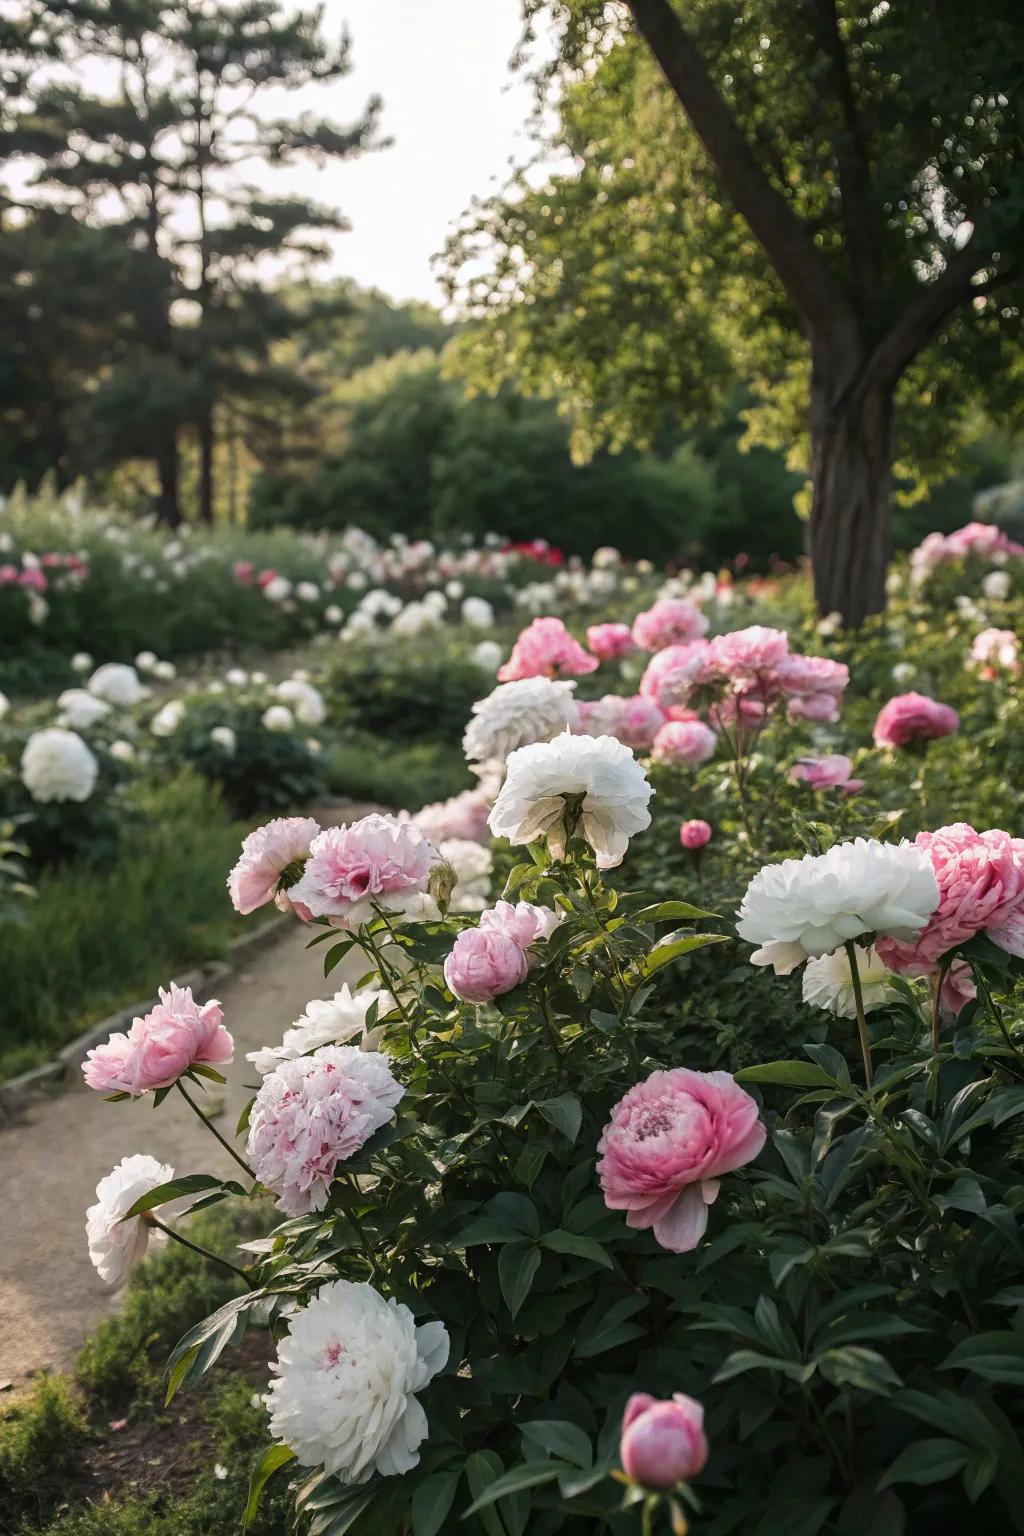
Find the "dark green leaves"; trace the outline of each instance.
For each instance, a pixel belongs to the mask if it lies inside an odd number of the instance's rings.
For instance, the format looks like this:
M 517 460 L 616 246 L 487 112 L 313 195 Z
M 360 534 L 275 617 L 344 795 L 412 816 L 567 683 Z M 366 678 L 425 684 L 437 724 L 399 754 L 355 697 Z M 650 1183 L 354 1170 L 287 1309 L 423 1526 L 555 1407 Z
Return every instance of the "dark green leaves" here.
M 243 1519 L 243 1532 L 248 1529 L 256 1513 L 262 1492 L 266 1484 L 275 1472 L 295 1459 L 294 1454 L 286 1445 L 275 1443 L 267 1448 L 254 1466 L 251 1473 L 248 1496 Z

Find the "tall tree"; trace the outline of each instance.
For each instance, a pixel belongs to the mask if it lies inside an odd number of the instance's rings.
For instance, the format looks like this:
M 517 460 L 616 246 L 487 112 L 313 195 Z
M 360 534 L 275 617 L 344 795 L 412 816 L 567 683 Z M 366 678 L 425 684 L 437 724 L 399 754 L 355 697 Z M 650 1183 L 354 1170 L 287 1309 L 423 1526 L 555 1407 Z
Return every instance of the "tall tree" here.
M 91 225 L 117 229 L 136 255 L 138 350 L 105 378 L 98 409 L 114 453 L 132 443 L 153 457 L 160 473 L 160 514 L 171 523 L 178 518 L 178 444 L 183 427 L 194 429 L 199 455 L 198 500 L 200 517 L 213 518 L 217 408 L 227 398 L 267 415 L 267 397 L 294 385 L 268 361 L 273 343 L 316 314 L 291 308 L 272 287 L 283 267 L 303 269 L 326 253 L 322 233 L 347 227 L 339 214 L 305 199 L 246 184 L 256 166 L 286 168 L 305 157 L 345 160 L 373 142 L 379 104 L 374 98 L 353 126 L 339 127 L 308 112 L 280 121 L 262 109 L 265 92 L 338 80 L 351 68 L 348 39 L 333 47 L 321 35 L 322 10 L 285 12 L 276 0 L 245 0 L 202 7 L 175 0 L 24 0 L 31 34 L 57 64 L 41 68 L 4 114 L 0 155 L 28 157 L 36 169 L 24 200 L 28 205 L 64 208 Z
M 535 175 L 473 215 L 448 252 L 454 291 L 467 258 L 491 252 L 487 275 L 471 272 L 461 289 L 471 313 L 492 318 L 470 347 L 492 367 L 501 355 L 538 387 L 568 392 L 589 416 L 589 440 L 652 435 L 666 408 L 693 412 L 719 390 L 728 368 L 739 366 L 764 394 L 758 425 L 779 440 L 806 430 L 811 487 L 810 538 L 817 603 L 855 623 L 884 606 L 894 454 L 893 412 L 899 390 L 898 457 L 921 443 L 919 406 L 927 406 L 932 439 L 948 435 L 935 409 L 946 402 L 955 415 L 971 387 L 1004 403 L 1020 361 L 1021 300 L 1024 295 L 1024 127 L 1020 108 L 1024 37 L 1018 0 L 923 0 L 912 6 L 880 0 L 687 0 L 636 0 L 610 5 L 601 0 L 524 0 L 530 23 L 548 9 L 562 43 L 555 72 L 559 128 L 543 149 L 568 151 L 572 160 L 538 187 Z

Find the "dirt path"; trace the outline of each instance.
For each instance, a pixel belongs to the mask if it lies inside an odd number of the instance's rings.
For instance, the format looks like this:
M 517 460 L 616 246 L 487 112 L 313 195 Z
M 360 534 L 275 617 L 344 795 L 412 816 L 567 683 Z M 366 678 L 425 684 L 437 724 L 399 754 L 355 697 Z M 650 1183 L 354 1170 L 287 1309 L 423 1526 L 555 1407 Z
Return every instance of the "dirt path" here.
M 150 1099 L 111 1104 L 85 1086 L 77 1072 L 66 1091 L 32 1105 L 20 1125 L 0 1131 L 0 1167 L 7 1196 L 0 1242 L 0 1383 L 12 1382 L 15 1395 L 38 1370 L 67 1368 L 89 1329 L 117 1308 L 117 1298 L 99 1278 L 89 1261 L 84 1232 L 85 1211 L 94 1202 L 96 1184 L 123 1156 L 143 1151 L 172 1164 L 178 1173 L 209 1171 L 229 1176 L 239 1170 L 179 1096 L 173 1092 L 156 1112 Z M 214 1122 L 230 1140 L 254 1074 L 244 1054 L 262 1045 L 276 1043 L 310 998 L 331 994 L 346 979 L 341 969 L 325 981 L 317 951 L 306 951 L 307 934 L 298 923 L 271 942 L 219 990 L 227 1024 L 236 1039 L 236 1055 L 224 1090 L 214 1085 L 204 1104 L 208 1111 L 215 1094 L 223 1109 Z M 345 820 L 367 808 L 349 809 Z

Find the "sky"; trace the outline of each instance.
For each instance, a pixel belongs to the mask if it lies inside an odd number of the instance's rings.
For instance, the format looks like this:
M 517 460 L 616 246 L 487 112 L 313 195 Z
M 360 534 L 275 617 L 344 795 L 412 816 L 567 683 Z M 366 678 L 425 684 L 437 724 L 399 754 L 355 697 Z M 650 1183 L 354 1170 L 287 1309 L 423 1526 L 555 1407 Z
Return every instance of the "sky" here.
M 316 90 L 318 109 L 345 122 L 355 117 L 366 98 L 376 92 L 384 98 L 381 132 L 394 140 L 392 147 L 319 171 L 311 167 L 289 173 L 289 186 L 341 208 L 354 227 L 336 239 L 332 270 L 401 299 L 441 300 L 440 290 L 431 273 L 430 257 L 442 248 L 447 231 L 476 196 L 483 196 L 504 183 L 512 163 L 528 159 L 531 148 L 524 128 L 533 103 L 529 83 L 508 69 L 521 29 L 520 0 L 325 0 L 325 30 L 332 37 L 346 24 L 351 35 L 354 69 L 345 81 Z

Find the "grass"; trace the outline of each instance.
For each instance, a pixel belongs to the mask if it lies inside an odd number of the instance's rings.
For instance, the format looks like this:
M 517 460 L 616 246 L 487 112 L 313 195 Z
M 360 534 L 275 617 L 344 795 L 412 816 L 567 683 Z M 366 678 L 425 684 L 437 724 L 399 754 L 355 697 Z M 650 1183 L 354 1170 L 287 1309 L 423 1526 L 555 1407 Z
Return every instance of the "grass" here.
M 224 883 L 245 829 L 231 822 L 215 790 L 191 773 L 140 792 L 136 816 L 109 865 L 60 869 L 44 875 L 22 922 L 0 926 L 0 971 L 4 984 L 4 1004 L 0 1026 L 0 1081 L 49 1059 L 57 1049 L 114 1008 L 150 994 L 171 975 L 220 952 L 241 927 L 227 900 Z
M 133 1273 L 120 1314 L 104 1322 L 82 1349 L 73 1378 L 41 1377 L 31 1398 L 0 1418 L 0 1536 L 222 1536 L 239 1530 L 251 1467 L 268 1442 L 266 1416 L 259 1399 L 266 1385 L 269 1336 L 252 1330 L 240 1348 L 227 1354 L 199 1387 L 179 1393 L 170 1409 L 162 1408 L 162 1365 L 176 1337 L 235 1292 L 230 1277 L 189 1251 L 171 1243 Z M 240 1236 L 264 1230 L 250 1206 L 206 1212 L 189 1225 L 190 1236 L 218 1251 L 228 1253 Z M 251 1536 L 284 1536 L 288 1528 L 286 1479 L 280 1479 L 265 1491 Z

